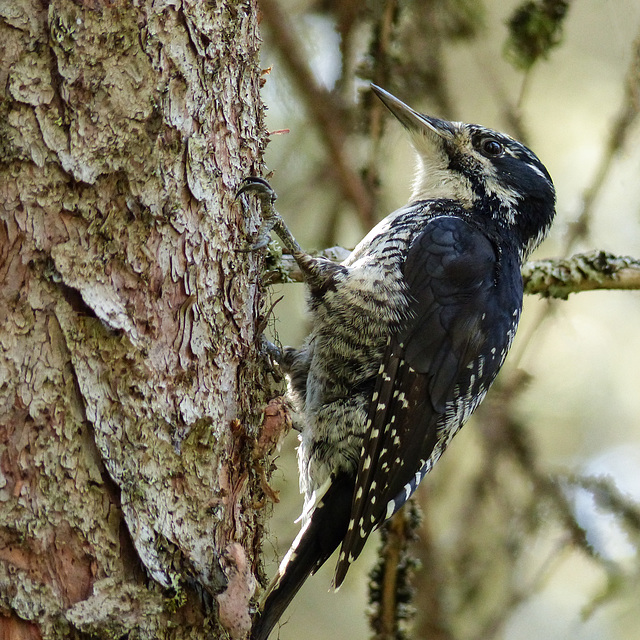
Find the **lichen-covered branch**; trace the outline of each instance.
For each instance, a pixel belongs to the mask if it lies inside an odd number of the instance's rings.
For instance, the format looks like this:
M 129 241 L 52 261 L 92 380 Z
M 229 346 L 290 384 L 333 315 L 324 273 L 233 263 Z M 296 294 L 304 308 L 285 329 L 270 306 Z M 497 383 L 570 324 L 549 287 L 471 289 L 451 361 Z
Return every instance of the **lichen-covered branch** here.
M 411 582 L 411 576 L 417 565 L 416 559 L 408 549 L 409 543 L 416 538 L 416 532 L 422 518 L 414 501 L 410 501 L 405 508 L 397 513 L 381 527 L 381 549 L 378 561 L 371 571 L 369 587 L 370 622 L 374 633 L 374 640 L 404 640 L 408 637 L 406 633 L 407 622 L 412 619 L 414 610 L 411 604 L 414 592 Z
M 640 289 L 640 259 L 624 256 L 619 256 L 603 251 L 595 251 L 586 253 L 577 254 L 565 259 L 549 259 L 527 262 L 522 270 L 525 287 L 525 293 L 563 299 L 568 299 L 568 294 L 601 289 L 617 289 L 636 290 Z M 273 284 L 283 282 L 302 282 L 302 275 L 298 266 L 290 255 L 284 254 L 278 259 L 274 258 L 268 277 L 268 283 Z M 349 253 L 349 249 L 337 246 L 314 253 L 336 262 L 344 260 Z
M 569 294 L 600 289 L 625 289 L 629 290 L 640 289 L 640 260 L 630 257 L 618 256 L 602 251 L 595 251 L 587 253 L 574 255 L 565 259 L 549 259 L 526 263 L 523 268 L 523 276 L 525 284 L 525 292 L 529 294 L 538 294 L 548 297 L 567 299 Z

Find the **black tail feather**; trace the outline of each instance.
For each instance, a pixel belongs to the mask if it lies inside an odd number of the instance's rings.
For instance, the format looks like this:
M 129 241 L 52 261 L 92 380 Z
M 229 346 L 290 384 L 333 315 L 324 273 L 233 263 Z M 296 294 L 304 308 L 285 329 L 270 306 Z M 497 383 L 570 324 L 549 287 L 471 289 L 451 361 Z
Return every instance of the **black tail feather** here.
M 346 534 L 353 495 L 353 479 L 342 473 L 332 481 L 324 496 L 320 500 L 312 514 L 306 527 L 291 548 L 288 562 L 281 566 L 268 591 L 260 613 L 254 622 L 250 640 L 267 640 L 269 634 L 307 578 L 323 565 L 339 545 Z

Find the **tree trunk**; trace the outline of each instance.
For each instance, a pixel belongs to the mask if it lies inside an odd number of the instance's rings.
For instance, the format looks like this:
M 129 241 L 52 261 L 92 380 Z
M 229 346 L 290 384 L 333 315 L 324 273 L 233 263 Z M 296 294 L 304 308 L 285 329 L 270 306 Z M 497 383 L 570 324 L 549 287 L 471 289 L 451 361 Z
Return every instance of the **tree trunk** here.
M 2 98 L 0 105 L 0 524 L 0 635 L 5 638 L 68 638 L 72 637 L 191 638 L 220 637 L 220 618 L 231 638 L 241 637 L 249 624 L 248 605 L 259 546 L 259 511 L 252 507 L 262 488 L 250 451 L 272 383 L 259 363 L 256 340 L 263 293 L 259 287 L 260 255 L 240 252 L 259 223 L 256 215 L 245 215 L 233 197 L 242 176 L 258 173 L 266 140 L 259 97 L 258 39 L 255 2 L 126 2 L 4 0 L 0 2 L 0 62 Z

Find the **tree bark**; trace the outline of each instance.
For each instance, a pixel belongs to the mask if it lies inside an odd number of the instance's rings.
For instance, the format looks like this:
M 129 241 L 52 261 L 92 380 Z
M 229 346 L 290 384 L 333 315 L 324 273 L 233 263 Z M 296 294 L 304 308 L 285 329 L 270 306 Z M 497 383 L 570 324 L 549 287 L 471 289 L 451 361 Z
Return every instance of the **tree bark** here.
M 244 175 L 259 173 L 266 139 L 259 96 L 258 38 L 255 0 L 205 3 L 194 0 L 133 3 L 9 0 L 0 2 L 0 219 L 0 635 L 6 638 L 134 637 L 139 638 L 220 637 L 220 617 L 229 636 L 241 638 L 249 623 L 248 607 L 260 544 L 260 510 L 252 508 L 264 489 L 251 451 L 266 400 L 275 393 L 258 356 L 257 340 L 264 293 L 260 287 L 261 256 L 240 251 L 259 223 L 256 214 L 244 214 L 234 196 Z

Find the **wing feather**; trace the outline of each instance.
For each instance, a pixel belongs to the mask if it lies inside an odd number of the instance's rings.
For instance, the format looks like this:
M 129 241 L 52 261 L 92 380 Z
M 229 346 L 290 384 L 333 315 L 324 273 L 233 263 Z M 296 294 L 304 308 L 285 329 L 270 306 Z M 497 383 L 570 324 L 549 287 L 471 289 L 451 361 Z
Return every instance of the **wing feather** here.
M 489 238 L 476 227 L 459 217 L 441 216 L 431 220 L 411 245 L 404 268 L 404 276 L 413 304 L 414 314 L 398 332 L 390 336 L 376 381 L 368 414 L 366 434 L 357 476 L 348 529 L 342 543 L 334 580 L 336 588 L 342 583 L 350 564 L 360 553 L 370 533 L 400 507 L 410 496 L 447 444 L 449 428 L 457 429 L 473 408 L 465 397 L 481 398 L 499 369 L 510 342 L 522 300 L 521 281 L 501 279 L 500 256 Z M 484 362 L 488 344 L 495 345 L 493 355 Z

